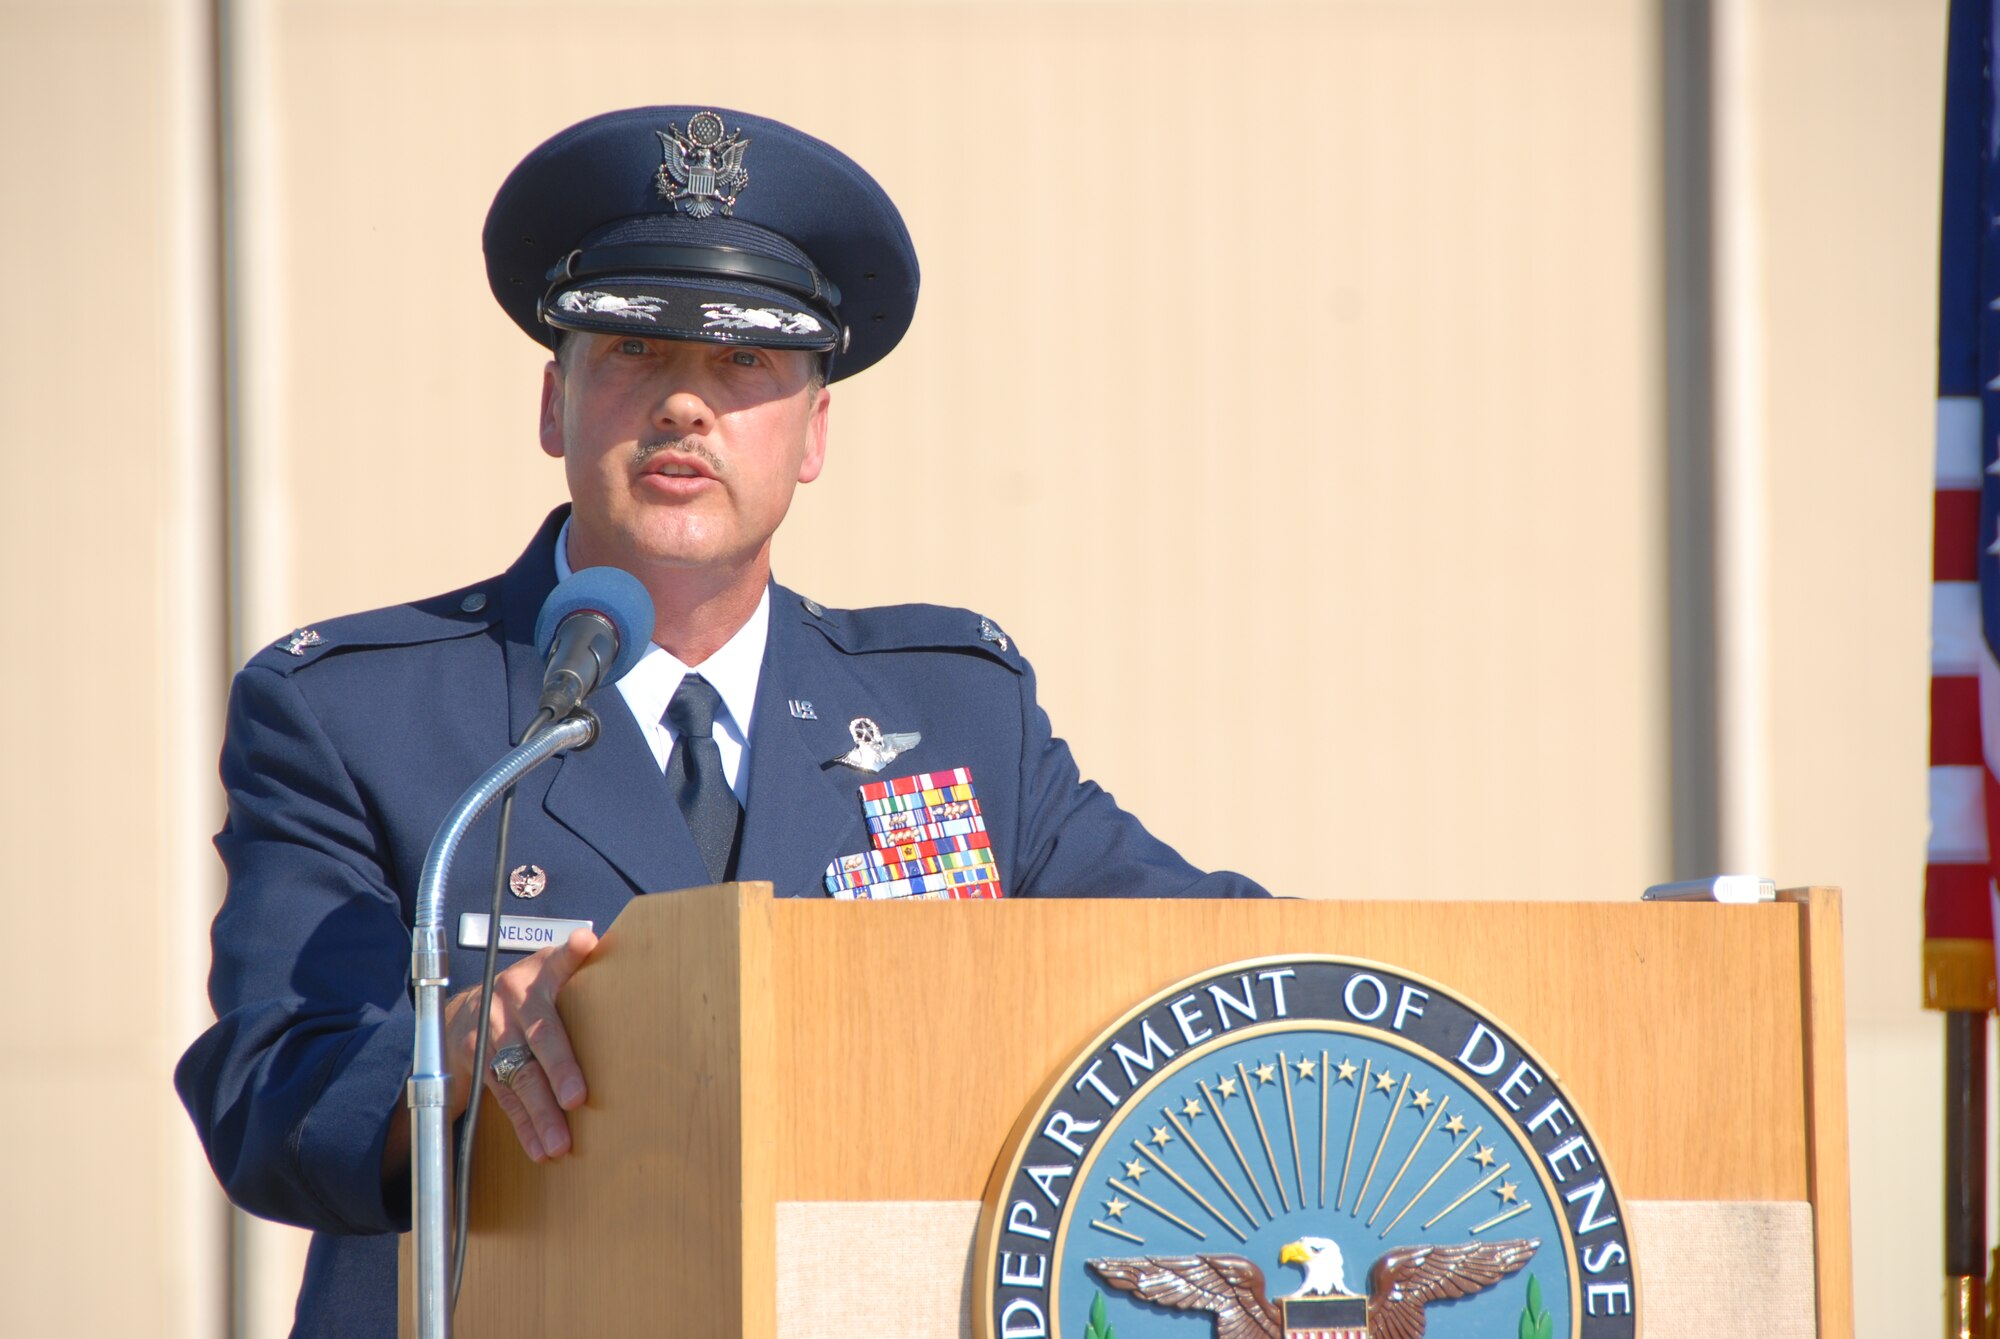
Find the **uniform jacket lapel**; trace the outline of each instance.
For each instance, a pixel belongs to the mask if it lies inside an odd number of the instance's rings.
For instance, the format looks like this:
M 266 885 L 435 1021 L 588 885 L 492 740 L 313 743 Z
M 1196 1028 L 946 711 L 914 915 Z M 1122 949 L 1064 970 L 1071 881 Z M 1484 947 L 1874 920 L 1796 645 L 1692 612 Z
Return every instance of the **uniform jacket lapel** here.
M 544 811 L 599 853 L 643 893 L 706 885 L 710 880 L 686 824 L 678 819 L 657 762 L 622 699 L 613 691 L 593 703 L 601 726 L 598 739 L 590 746 L 545 765 Z M 539 610 L 555 584 L 553 546 L 568 508 L 556 511 L 505 578 L 504 632 L 512 735 L 517 740 L 533 718 L 540 695 L 543 666 L 532 640 Z M 524 784 L 523 801 L 534 792 Z
M 780 895 L 811 895 L 824 892 L 824 867 L 840 853 L 843 837 L 854 842 L 861 812 L 852 774 L 843 769 L 827 770 L 789 714 L 788 699 L 807 697 L 837 656 L 822 636 L 804 623 L 799 597 L 774 583 L 771 602 L 772 622 L 759 682 L 754 718 L 749 801 L 738 866 L 740 878 L 770 880 Z

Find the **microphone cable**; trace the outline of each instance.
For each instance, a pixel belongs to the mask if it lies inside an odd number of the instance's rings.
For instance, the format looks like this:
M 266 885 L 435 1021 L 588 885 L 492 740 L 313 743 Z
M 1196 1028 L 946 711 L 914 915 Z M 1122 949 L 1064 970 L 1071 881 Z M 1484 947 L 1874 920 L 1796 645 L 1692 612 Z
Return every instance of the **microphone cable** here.
M 510 786 L 501 798 L 495 868 L 478 1002 L 482 1014 L 476 1040 L 471 1083 L 472 1090 L 463 1120 L 462 1140 L 458 1154 L 455 1179 L 454 1231 L 448 1311 L 454 1315 L 461 1288 L 467 1245 L 471 1168 L 489 1048 L 491 994 L 497 974 L 497 954 L 507 877 L 507 850 L 515 790 Z M 543 726 L 554 723 L 555 713 L 545 706 L 522 734 L 522 743 L 532 738 Z

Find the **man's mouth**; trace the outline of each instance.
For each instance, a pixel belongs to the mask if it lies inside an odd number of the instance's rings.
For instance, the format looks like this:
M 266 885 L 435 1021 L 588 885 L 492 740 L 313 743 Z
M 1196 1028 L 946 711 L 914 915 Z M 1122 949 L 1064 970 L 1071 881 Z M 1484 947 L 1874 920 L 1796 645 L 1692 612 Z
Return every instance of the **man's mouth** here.
M 638 461 L 644 473 L 670 477 L 719 479 L 722 472 L 720 460 L 705 446 L 691 441 L 663 443 L 640 447 Z

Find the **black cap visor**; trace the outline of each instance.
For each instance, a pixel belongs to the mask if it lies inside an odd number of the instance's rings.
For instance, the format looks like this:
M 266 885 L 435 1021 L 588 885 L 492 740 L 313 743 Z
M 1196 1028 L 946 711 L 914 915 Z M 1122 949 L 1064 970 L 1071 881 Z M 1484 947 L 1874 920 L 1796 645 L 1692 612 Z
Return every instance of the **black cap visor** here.
M 819 352 L 833 352 L 841 342 L 842 330 L 837 320 L 830 314 L 783 292 L 755 285 L 650 275 L 594 277 L 552 287 L 543 301 L 541 315 L 546 324 L 556 329 Z

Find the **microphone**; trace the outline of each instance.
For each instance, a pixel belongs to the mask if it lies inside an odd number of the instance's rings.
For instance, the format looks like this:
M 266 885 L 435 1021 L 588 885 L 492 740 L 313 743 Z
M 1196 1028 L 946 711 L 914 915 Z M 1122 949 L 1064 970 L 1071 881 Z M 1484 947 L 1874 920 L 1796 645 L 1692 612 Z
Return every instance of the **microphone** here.
M 448 1165 L 446 1120 L 449 1080 L 444 1041 L 443 992 L 448 985 L 444 887 L 466 831 L 497 799 L 501 805 L 483 989 L 490 996 L 496 971 L 513 785 L 527 772 L 565 751 L 587 747 L 599 733 L 598 721 L 576 708 L 595 690 L 626 675 L 644 655 L 655 622 L 652 600 L 635 576 L 610 566 L 575 572 L 552 592 L 538 614 L 534 644 L 546 664 L 540 711 L 518 746 L 471 786 L 446 815 L 425 857 L 413 918 L 411 971 L 415 1012 L 415 1042 L 407 1094 L 411 1125 L 411 1172 L 417 1330 L 428 1339 L 448 1334 L 464 1259 L 470 1166 L 479 1109 L 476 1103 L 466 1112 L 459 1175 L 457 1252 L 454 1260 L 447 1229 Z M 482 1066 L 489 1036 L 481 1029 L 474 1063 Z
M 654 622 L 653 602 L 643 586 L 633 575 L 616 567 L 600 566 L 577 571 L 558 585 L 541 608 L 535 630 L 535 644 L 546 665 L 540 708 L 559 721 L 597 690 L 623 677 L 639 662 L 649 645 Z

